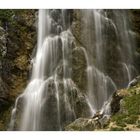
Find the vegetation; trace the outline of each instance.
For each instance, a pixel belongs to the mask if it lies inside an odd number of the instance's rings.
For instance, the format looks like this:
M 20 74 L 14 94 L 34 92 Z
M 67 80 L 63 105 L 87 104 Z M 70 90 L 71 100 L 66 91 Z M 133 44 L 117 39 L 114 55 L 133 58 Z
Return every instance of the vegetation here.
M 125 128 L 125 130 L 127 130 L 127 126 L 129 125 L 133 125 L 135 127 L 139 127 L 140 119 L 139 121 L 140 117 L 140 90 L 139 85 L 140 87 L 139 83 L 137 86 L 132 87 L 127 90 L 128 94 L 128 95 L 123 98 L 121 102 L 122 102 L 121 107 L 121 108 L 120 112 L 119 112 L 113 116 L 112 115 L 111 121 L 112 121 L 118 126 Z

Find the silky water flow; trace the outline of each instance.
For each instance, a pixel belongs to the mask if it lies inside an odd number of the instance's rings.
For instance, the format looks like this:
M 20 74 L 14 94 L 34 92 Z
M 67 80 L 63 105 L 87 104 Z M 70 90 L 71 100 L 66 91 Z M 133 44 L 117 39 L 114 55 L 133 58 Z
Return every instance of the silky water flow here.
M 16 100 L 14 110 L 13 108 L 9 130 L 15 130 L 16 124 L 19 125 L 18 130 L 63 130 L 64 122 L 70 122 L 76 119 L 75 111 L 73 106 L 74 102 L 70 103 L 68 94 L 70 89 L 74 89 L 76 86 L 72 79 L 72 64 L 71 66 L 72 49 L 75 39 L 71 32 L 70 25 L 71 25 L 67 10 L 39 10 L 38 31 L 38 42 L 35 56 L 32 60 L 32 72 L 30 81 L 25 90 Z M 134 47 L 129 30 L 129 26 L 126 12 L 117 10 L 112 10 L 112 15 L 110 16 L 108 10 L 80 10 L 82 16 L 81 18 L 82 26 L 81 34 L 86 35 L 84 38 L 87 42 L 85 46 L 86 47 L 74 48 L 82 50 L 86 60 L 86 72 L 87 82 L 85 86 L 87 87 L 87 93 L 85 96 L 85 100 L 89 107 L 91 117 L 99 111 L 104 114 L 110 116 L 110 103 L 112 94 L 119 88 L 126 87 L 127 85 L 132 79 L 136 70 L 133 64 L 133 57 Z M 60 90 L 60 78 L 63 86 L 63 95 Z M 114 68 L 116 72 L 110 72 L 110 68 Z M 116 56 L 117 57 L 112 56 L 112 51 Z M 18 124 L 16 121 L 17 117 L 19 119 Z M 19 109 L 21 113 L 17 113 Z M 55 13 L 59 12 L 59 14 Z

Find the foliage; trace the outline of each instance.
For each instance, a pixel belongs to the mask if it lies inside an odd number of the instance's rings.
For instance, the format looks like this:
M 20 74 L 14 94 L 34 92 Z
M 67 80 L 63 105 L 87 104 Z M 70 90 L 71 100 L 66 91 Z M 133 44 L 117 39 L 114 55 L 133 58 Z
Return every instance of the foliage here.
M 132 87 L 128 89 L 127 88 L 128 95 L 123 98 L 122 101 L 123 99 L 123 105 L 122 103 L 121 108 L 123 108 L 123 110 L 119 112 L 113 116 L 112 115 L 111 121 L 115 122 L 116 125 L 124 128 L 129 124 L 133 125 L 137 125 L 138 128 L 140 126 L 138 122 L 139 122 L 140 109 L 140 90 L 139 85 L 140 87 L 139 83 L 137 86 Z

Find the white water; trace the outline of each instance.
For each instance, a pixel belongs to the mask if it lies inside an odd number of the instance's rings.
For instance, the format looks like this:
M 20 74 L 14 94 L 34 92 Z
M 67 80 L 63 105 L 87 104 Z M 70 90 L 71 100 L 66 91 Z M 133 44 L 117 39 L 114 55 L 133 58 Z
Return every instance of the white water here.
M 39 10 L 38 35 L 38 42 L 37 46 L 36 55 L 33 62 L 33 66 L 32 73 L 30 81 L 25 90 L 23 94 L 17 98 L 12 114 L 10 126 L 9 130 L 14 130 L 16 126 L 16 116 L 18 113 L 19 99 L 23 100 L 24 104 L 21 114 L 19 125 L 19 130 L 63 130 L 64 123 L 70 122 L 77 118 L 74 109 L 75 100 L 73 99 L 71 104 L 69 97 L 69 93 L 70 89 L 74 89 L 78 90 L 75 84 L 72 79 L 72 63 L 70 58 L 72 55 L 72 46 L 75 39 L 72 34 L 70 28 L 69 30 L 70 23 L 65 20 L 65 17 L 67 17 L 67 10 L 62 10 L 58 16 L 60 16 L 59 18 L 54 20 L 52 17 L 56 10 L 48 11 L 50 10 Z M 127 19 L 124 18 L 125 14 L 122 14 L 121 18 L 123 23 L 115 17 L 121 13 L 114 14 L 115 20 L 108 18 L 106 12 L 103 10 L 81 10 L 84 20 L 83 24 L 82 33 L 87 35 L 85 37 L 87 41 L 86 47 L 77 47 L 74 49 L 80 49 L 82 50 L 86 60 L 86 71 L 87 81 L 85 87 L 87 87 L 87 93 L 85 96 L 85 100 L 89 107 L 92 116 L 99 111 L 106 115 L 110 115 L 110 108 L 111 96 L 118 88 L 127 86 L 127 85 L 133 78 L 132 74 L 133 74 L 132 68 L 135 69 L 133 65 L 133 56 L 132 43 L 129 39 L 129 36 L 127 24 Z M 108 61 L 108 56 L 112 54 L 112 52 L 107 53 L 110 44 L 105 42 L 109 41 L 105 37 L 106 33 L 110 38 L 112 34 L 108 35 L 108 30 L 112 30 L 116 38 L 114 48 L 116 53 L 117 58 L 112 58 Z M 110 74 L 107 68 L 111 66 L 115 67 L 117 73 Z M 60 75 L 57 72 L 58 68 L 62 66 L 62 71 Z M 118 85 L 116 79 L 121 80 Z M 115 64 L 110 62 L 111 59 L 115 62 Z M 60 91 L 60 86 L 64 90 Z M 124 55 L 127 53 L 128 56 Z
M 124 11 L 120 12 L 114 10 L 113 13 L 113 19 L 108 18 L 105 10 L 82 10 L 83 16 L 83 34 L 87 34 L 87 38 L 85 37 L 87 41 L 86 44 L 86 48 L 82 48 L 83 51 L 86 58 L 87 64 L 87 88 L 88 94 L 87 96 L 90 108 L 91 108 L 92 115 L 98 111 L 100 111 L 109 114 L 109 108 L 110 108 L 108 103 L 110 99 L 112 94 L 117 90 L 117 88 L 127 87 L 128 83 L 134 78 L 134 71 L 133 60 L 134 46 L 133 42 L 131 40 L 129 33 L 129 29 L 128 24 L 127 15 Z M 114 66 L 116 65 L 116 69 L 113 75 L 110 74 L 107 70 L 110 65 L 107 59 L 108 56 L 111 51 L 111 47 L 109 52 L 107 52 L 107 47 L 108 49 L 110 44 L 105 43 L 108 41 L 105 35 L 110 33 L 108 33 L 109 29 L 113 31 L 115 36 L 116 36 L 116 44 L 112 47 L 115 47 L 112 49 L 116 50 L 114 55 L 118 56 L 116 60 L 112 57 L 109 61 L 112 59 L 114 59 Z M 109 34 L 110 39 L 113 34 L 112 31 L 110 35 Z M 120 80 L 118 85 L 116 80 L 116 79 Z M 114 79 L 114 75 L 116 75 L 115 77 Z M 94 32 L 92 31 L 95 30 Z M 118 55 L 117 53 L 118 50 Z M 132 69 L 133 66 L 133 71 Z
M 68 54 L 70 54 L 70 46 L 73 40 L 73 36 L 69 30 L 64 31 L 59 34 L 58 35 L 58 30 L 61 28 L 62 31 L 62 27 L 59 25 L 55 28 L 51 27 L 55 22 L 49 15 L 49 10 L 39 10 L 38 35 L 38 43 L 36 56 L 34 59 L 32 74 L 31 79 L 25 90 L 23 94 L 22 93 L 24 100 L 24 107 L 20 124 L 20 130 L 41 130 L 42 128 L 41 124 L 41 120 L 43 117 L 42 111 L 46 99 L 44 98 L 49 98 L 48 92 L 49 88 L 49 84 L 51 80 L 54 80 L 55 90 L 55 94 L 54 96 L 56 100 L 56 117 L 57 121 L 55 121 L 57 126 L 58 125 L 56 129 L 61 131 L 60 106 L 60 97 L 59 93 L 57 75 L 54 71 L 56 68 L 61 58 L 63 59 L 63 76 L 65 96 L 65 108 L 71 111 L 66 111 L 70 113 L 70 114 L 66 113 L 66 118 L 70 119 L 71 112 L 74 113 L 69 103 L 68 97 L 67 96 L 67 92 L 68 88 L 73 86 L 71 82 L 69 79 L 71 75 L 71 68 L 69 68 L 70 63 L 68 59 Z M 19 96 L 16 101 L 15 108 L 13 109 L 11 121 L 9 130 L 10 130 L 14 129 L 15 125 L 14 118 L 17 112 L 16 113 L 19 98 Z M 50 30 L 56 30 L 56 34 L 52 34 Z

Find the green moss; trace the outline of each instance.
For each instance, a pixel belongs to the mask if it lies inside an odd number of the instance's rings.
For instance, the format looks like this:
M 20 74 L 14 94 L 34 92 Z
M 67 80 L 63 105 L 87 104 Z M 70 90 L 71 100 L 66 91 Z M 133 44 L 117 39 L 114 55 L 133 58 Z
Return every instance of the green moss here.
M 115 121 L 118 126 L 124 126 L 125 124 L 125 120 L 127 117 L 127 115 L 125 114 L 117 114 L 112 117 L 112 121 Z
M 138 116 L 134 115 L 129 115 L 131 116 L 127 116 L 129 117 L 125 119 L 125 123 L 130 124 L 135 124 L 137 119 L 138 119 Z
M 125 130 L 121 127 L 112 127 L 111 126 L 110 131 L 123 131 Z
M 6 110 L 2 113 L 0 115 L 0 131 L 5 131 L 9 128 L 8 127 L 10 121 L 11 113 L 11 107 L 8 107 L 10 108 L 6 108 L 8 109 Z
M 128 114 L 139 115 L 140 113 L 140 94 L 135 95 L 129 96 L 124 99 L 125 103 L 124 107 L 127 109 L 128 113 Z
M 126 124 L 124 122 L 120 123 L 122 122 L 118 123 L 118 126 L 125 127 L 126 127 Z
M 132 124 L 137 125 L 138 128 L 139 126 L 140 125 L 138 120 L 140 113 L 140 92 L 139 88 L 140 86 L 139 84 L 135 86 L 128 89 L 127 88 L 127 92 L 130 93 L 121 100 L 123 100 L 123 104 L 121 104 L 121 108 L 124 109 L 120 112 L 119 112 L 113 116 L 112 115 L 111 121 L 115 122 L 115 123 L 117 126 L 125 128 L 127 125 L 128 124 Z
M 12 20 L 12 16 L 14 15 L 14 11 L 12 10 L 6 9 L 2 9 L 4 10 L 0 10 L 0 18 L 1 22 L 6 22 L 4 21 L 11 22 Z
M 138 118 L 138 116 L 134 115 L 133 115 L 120 114 L 116 115 L 111 119 L 117 123 L 115 124 L 122 127 L 126 127 L 126 124 L 135 124 Z

